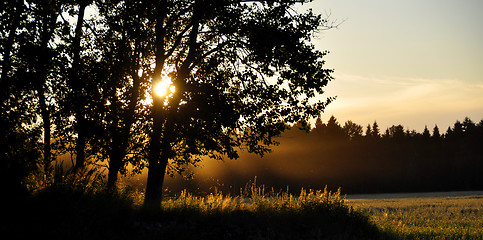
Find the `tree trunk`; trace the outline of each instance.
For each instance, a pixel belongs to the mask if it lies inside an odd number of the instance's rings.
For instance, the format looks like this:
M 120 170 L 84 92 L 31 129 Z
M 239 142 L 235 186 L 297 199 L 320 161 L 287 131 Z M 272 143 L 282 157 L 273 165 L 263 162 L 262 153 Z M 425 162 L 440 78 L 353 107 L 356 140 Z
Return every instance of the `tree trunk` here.
M 52 169 L 51 162 L 52 164 L 51 141 L 51 126 L 50 111 L 45 94 L 48 94 L 47 85 L 48 82 L 49 68 L 51 68 L 51 62 L 50 49 L 48 46 L 48 42 L 52 39 L 55 28 L 55 21 L 59 13 L 58 11 L 53 10 L 53 11 L 45 15 L 42 24 L 42 30 L 40 34 L 40 38 L 39 59 L 37 71 L 38 77 L 37 90 L 39 101 L 39 107 L 41 111 L 41 116 L 43 123 L 43 151 L 44 149 L 43 158 L 44 170 L 48 179 L 52 176 Z
M 131 67 L 130 74 L 133 80 L 133 85 L 131 91 L 130 90 L 129 103 L 127 109 L 122 116 L 123 123 L 121 128 L 118 121 L 114 121 L 113 132 L 114 139 L 111 141 L 110 152 L 111 150 L 107 186 L 109 191 L 115 190 L 117 187 L 118 175 L 121 168 L 125 166 L 126 162 L 125 158 L 126 156 L 129 145 L 129 140 L 131 136 L 131 128 L 135 121 L 135 117 L 136 105 L 139 100 L 141 80 L 136 71 L 141 67 L 137 64 L 136 67 Z M 136 43 L 135 56 L 140 56 L 139 51 L 140 45 Z M 137 63 L 140 60 L 135 58 Z
M 86 162 L 85 151 L 87 138 L 86 133 L 88 130 L 85 125 L 86 125 L 86 121 L 83 110 L 84 108 L 82 101 L 81 96 L 80 71 L 81 66 L 80 59 L 80 42 L 82 35 L 82 28 L 84 19 L 85 9 L 87 5 L 87 2 L 82 2 L 79 6 L 79 12 L 75 31 L 75 35 L 73 40 L 72 47 L 73 60 L 72 67 L 71 86 L 73 91 L 74 99 L 74 108 L 76 121 L 76 128 L 78 135 L 76 142 L 76 162 L 74 167 L 74 171 L 77 171 L 85 167 Z
M 144 207 L 153 208 L 159 208 L 162 198 L 162 185 L 167 164 L 163 167 L 160 161 L 161 151 L 161 135 L 164 123 L 163 110 L 162 112 L 163 104 L 161 99 L 153 94 L 153 106 L 152 110 L 153 128 L 150 138 L 148 158 L 148 175 L 145 194 Z M 166 31 L 164 27 L 164 22 L 167 15 L 167 0 L 162 0 L 157 6 L 157 16 L 155 24 L 155 46 L 156 50 L 155 57 L 156 64 L 153 75 L 156 78 L 160 78 L 166 58 L 165 53 L 165 40 L 164 38 Z M 157 83 L 153 81 L 152 88 L 154 94 L 154 84 Z
M 199 32 L 200 16 L 200 11 L 201 3 L 196 1 L 194 4 L 194 10 L 192 18 L 193 24 L 191 31 L 189 35 L 188 52 L 187 56 L 183 63 L 177 71 L 177 75 L 173 82 L 176 87 L 176 91 L 169 101 L 167 112 L 163 114 L 163 104 L 161 99 L 157 96 L 153 96 L 153 130 L 148 157 L 149 166 L 148 177 L 148 182 L 146 187 L 145 206 L 150 207 L 160 207 L 162 198 L 162 190 L 164 177 L 169 159 L 173 157 L 172 149 L 171 145 L 174 140 L 174 121 L 178 106 L 181 101 L 182 94 L 184 90 L 185 81 L 190 72 L 190 67 L 195 59 L 197 44 L 197 37 Z M 159 38 L 164 36 L 164 30 L 162 25 L 163 19 L 158 18 L 156 25 L 156 44 L 157 48 L 156 57 L 156 67 L 154 72 L 154 76 L 160 76 L 162 67 L 166 56 L 159 51 L 164 51 L 164 39 Z M 163 46 L 162 50 L 158 46 Z M 162 142 L 161 139 L 161 132 L 162 134 Z
M 159 208 L 162 200 L 162 190 L 164 182 L 164 178 L 169 159 L 173 156 L 172 151 L 171 144 L 173 141 L 174 132 L 173 131 L 173 124 L 171 120 L 173 115 L 176 111 L 169 111 L 165 121 L 164 122 L 164 129 L 162 141 L 158 141 L 154 142 L 151 146 L 150 153 L 157 154 L 157 158 L 153 158 L 154 156 L 149 156 L 149 163 L 148 176 L 146 190 L 145 200 L 144 205 L 153 208 Z M 178 101 L 172 105 L 178 105 L 179 101 Z M 153 131 L 153 136 L 155 135 Z M 158 128 L 159 130 L 162 128 Z M 162 121 L 162 114 L 161 119 Z
M 151 209 L 156 209 L 160 208 L 162 199 L 162 188 L 164 180 L 164 173 L 166 169 L 166 165 L 162 166 L 159 162 L 154 164 L 151 161 L 148 168 L 148 175 L 145 196 L 144 203 L 144 207 Z
M 108 175 L 107 188 L 110 192 L 116 190 L 118 178 L 118 174 L 121 167 L 122 162 L 123 158 L 123 154 L 121 149 L 115 147 L 111 147 L 111 153 L 109 157 L 110 158 Z M 117 143 L 117 141 L 113 141 L 113 145 Z
M 153 104 L 153 130 L 150 141 L 148 157 L 148 175 L 145 196 L 144 206 L 151 208 L 159 208 L 162 198 L 162 186 L 164 177 L 164 173 L 166 169 L 166 164 L 164 168 L 160 158 L 161 156 L 161 138 L 162 128 L 164 123 L 161 106 L 162 106 L 161 100 L 159 98 L 155 98 Z
M 85 167 L 86 163 L 85 151 L 87 139 L 86 134 L 85 119 L 81 110 L 77 109 L 76 115 L 77 125 L 76 127 L 78 135 L 77 137 L 75 150 L 76 154 L 76 160 L 74 168 L 75 173 L 76 172 Z
M 48 108 L 46 102 L 45 96 L 41 85 L 39 90 L 38 88 L 39 101 L 41 113 L 41 116 L 43 124 L 43 152 L 44 150 L 43 157 L 44 171 L 47 177 L 50 177 L 52 174 L 52 168 L 51 161 L 52 163 L 51 150 L 51 130 L 50 113 Z

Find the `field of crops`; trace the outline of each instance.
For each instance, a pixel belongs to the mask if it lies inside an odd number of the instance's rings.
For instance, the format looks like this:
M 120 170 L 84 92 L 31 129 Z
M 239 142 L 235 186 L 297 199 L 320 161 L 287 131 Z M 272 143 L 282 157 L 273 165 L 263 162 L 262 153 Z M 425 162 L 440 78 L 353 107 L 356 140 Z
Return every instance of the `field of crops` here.
M 447 196 L 440 196 L 422 195 L 423 197 L 415 195 L 394 196 L 388 195 L 362 199 L 348 199 L 347 203 L 367 213 L 375 224 L 381 229 L 393 232 L 402 239 L 483 239 L 483 196 L 480 192 L 475 195 L 459 196 L 454 196 L 450 194 Z

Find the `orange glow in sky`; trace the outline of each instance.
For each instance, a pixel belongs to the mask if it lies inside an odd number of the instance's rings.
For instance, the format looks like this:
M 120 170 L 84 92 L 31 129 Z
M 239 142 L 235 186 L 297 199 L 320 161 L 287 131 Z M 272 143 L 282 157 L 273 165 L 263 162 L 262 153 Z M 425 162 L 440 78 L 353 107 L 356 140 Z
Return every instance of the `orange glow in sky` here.
M 325 57 L 327 67 L 335 70 L 335 80 L 329 84 L 323 97 L 336 95 L 338 99 L 329 105 L 322 117 L 324 123 L 333 115 L 337 117 L 341 123 L 351 120 L 364 126 L 377 120 L 382 130 L 394 124 L 401 124 L 407 128 L 422 131 L 426 125 L 431 128 L 436 124 L 442 129 L 467 116 L 476 121 L 483 119 L 483 31 L 481 31 L 483 2 L 478 0 L 458 1 L 454 0 L 400 1 L 372 0 L 363 1 L 355 0 L 340 1 L 336 0 L 318 0 L 303 5 L 303 9 L 312 8 L 314 12 L 329 16 L 329 21 L 341 23 L 338 28 L 320 32 L 313 42 L 319 50 L 327 50 L 331 52 Z

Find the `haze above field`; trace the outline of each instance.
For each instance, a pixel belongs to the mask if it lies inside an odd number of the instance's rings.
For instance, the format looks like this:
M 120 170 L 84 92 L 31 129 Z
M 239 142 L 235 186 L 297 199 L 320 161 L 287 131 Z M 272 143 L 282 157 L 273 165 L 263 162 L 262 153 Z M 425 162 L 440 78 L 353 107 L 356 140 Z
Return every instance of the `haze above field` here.
M 327 66 L 335 70 L 335 79 L 326 89 L 327 96 L 338 96 L 337 100 L 328 106 L 323 117 L 325 123 L 332 114 L 336 116 L 341 123 L 350 120 L 365 126 L 377 119 L 382 130 L 394 124 L 401 124 L 407 128 L 422 131 L 427 124 L 430 129 L 436 124 L 444 130 L 457 119 L 461 120 L 467 116 L 477 121 L 483 118 L 483 53 L 483 31 L 481 27 L 483 20 L 483 2 L 478 0 L 458 1 L 453 0 L 399 1 L 370 0 L 366 1 L 350 0 L 346 1 L 326 0 L 317 0 L 309 4 L 304 4 L 303 8 L 311 8 L 316 12 L 330 15 L 329 19 L 341 23 L 337 29 L 321 32 L 315 42 L 318 49 L 331 51 L 326 57 Z

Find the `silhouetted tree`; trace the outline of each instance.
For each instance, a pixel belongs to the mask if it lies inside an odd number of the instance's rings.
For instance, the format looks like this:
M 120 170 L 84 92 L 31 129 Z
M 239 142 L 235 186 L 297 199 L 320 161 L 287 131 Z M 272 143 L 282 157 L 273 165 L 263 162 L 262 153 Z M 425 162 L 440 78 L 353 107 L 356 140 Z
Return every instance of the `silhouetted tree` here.
M 329 101 L 312 103 L 307 100 L 322 92 L 322 88 L 331 80 L 330 71 L 323 68 L 323 52 L 316 51 L 309 42 L 315 31 L 325 27 L 326 21 L 311 12 L 300 14 L 293 10 L 294 1 L 277 1 L 244 3 L 244 1 L 212 1 L 196 0 L 171 2 L 164 0 L 152 5 L 157 18 L 150 20 L 155 29 L 155 67 L 153 73 L 153 84 L 160 82 L 161 74 L 169 75 L 177 90 L 168 97 L 153 96 L 152 122 L 148 157 L 149 167 L 145 203 L 159 205 L 164 174 L 167 168 L 198 162 L 203 154 L 218 159 L 224 154 L 233 159 L 238 157 L 235 146 L 245 145 L 248 151 L 263 155 L 274 142 L 273 138 L 285 129 L 285 125 L 318 116 Z
M 347 136 L 351 139 L 357 138 L 362 136 L 363 132 L 363 127 L 349 120 L 347 121 L 346 121 L 343 127 L 343 130 L 346 135 Z
M 483 128 L 483 119 L 481 120 L 480 121 L 477 125 L 478 129 L 479 127 L 481 131 L 481 128 Z
M 439 129 L 437 125 L 435 125 L 435 128 L 434 126 L 433 131 L 432 138 L 438 140 L 441 138 L 441 133 L 440 135 Z
M 460 137 L 462 136 L 464 131 L 463 126 L 463 125 L 458 119 L 454 124 L 454 126 L 452 130 L 452 134 L 456 137 Z
M 62 83 L 59 74 L 59 69 L 62 59 L 59 52 L 51 42 L 54 41 L 56 31 L 58 26 L 57 19 L 61 13 L 62 3 L 59 1 L 40 1 L 33 4 L 29 4 L 27 10 L 29 17 L 25 19 L 25 23 L 24 27 L 25 33 L 19 41 L 20 45 L 18 55 L 23 64 L 17 70 L 18 77 L 29 79 L 31 90 L 36 99 L 33 103 L 37 105 L 38 110 L 34 112 L 39 114 L 42 124 L 43 163 L 45 174 L 49 177 L 52 173 L 52 163 L 53 159 L 52 152 L 52 119 L 52 115 L 56 110 L 56 91 Z
M 322 137 L 325 133 L 325 130 L 326 126 L 322 121 L 321 117 L 319 115 L 316 120 L 314 129 L 312 129 L 312 134 L 313 134 L 318 137 Z
M 423 131 L 422 136 L 424 140 L 429 140 L 431 136 L 431 135 L 426 125 L 425 126 L 425 127 Z
M 0 174 L 0 186 L 7 200 L 11 198 L 15 200 L 19 193 L 24 192 L 24 187 L 22 183 L 29 174 L 37 169 L 42 152 L 41 146 L 39 145 L 41 133 L 38 121 L 38 105 L 35 104 L 36 98 L 32 88 L 32 80 L 28 75 L 25 70 L 27 66 L 25 59 L 22 59 L 19 53 L 21 47 L 27 37 L 26 33 L 28 10 L 23 1 L 0 1 L 0 58 L 1 62 L 0 91 L 0 169 L 2 169 L 2 174 Z
M 365 136 L 368 137 L 370 137 L 372 134 L 372 129 L 370 124 L 368 124 L 366 128 Z
M 99 137 L 98 146 L 104 154 L 103 159 L 107 159 L 109 164 L 107 186 L 111 189 L 115 189 L 119 173 L 126 174 L 128 163 L 132 166 L 134 172 L 138 172 L 142 169 L 146 156 L 145 152 L 147 144 L 148 103 L 142 103 L 146 98 L 149 89 L 148 85 L 151 72 L 150 66 L 153 62 L 147 57 L 153 52 L 153 42 L 154 30 L 147 22 L 155 15 L 150 11 L 152 2 L 131 2 L 127 4 L 113 4 L 109 1 L 96 1 L 99 12 L 99 28 L 104 29 L 97 37 L 95 41 L 98 49 L 98 73 L 100 93 L 99 108 L 97 119 L 101 120 L 98 124 L 102 132 Z
M 20 192 L 25 178 L 32 173 L 43 173 L 50 178 L 56 156 L 67 151 L 75 156 L 75 177 L 92 161 L 94 170 L 108 162 L 107 184 L 110 189 L 115 189 L 119 174 L 126 174 L 130 165 L 138 172 L 147 164 L 149 168 L 145 204 L 159 206 L 164 174 L 182 173 L 188 165 L 196 165 L 204 155 L 215 159 L 238 158 L 237 148 L 261 155 L 268 152 L 280 133 L 291 126 L 291 140 L 310 146 L 323 143 L 326 147 L 311 149 L 326 160 L 343 166 L 351 176 L 364 171 L 360 179 L 372 176 L 380 181 L 375 190 L 385 189 L 469 189 L 482 187 L 483 120 L 476 124 L 467 116 L 463 122 L 457 121 L 442 137 L 436 124 L 431 137 L 427 126 L 422 133 L 396 125 L 387 128 L 381 139 L 378 123 L 367 124 L 366 137 L 361 138 L 363 127 L 349 120 L 341 127 L 333 115 L 325 125 L 319 115 L 332 98 L 317 102 L 312 101 L 332 79 L 330 70 L 324 69 L 324 52 L 317 51 L 309 42 L 317 30 L 330 28 L 322 17 L 311 12 L 299 13 L 293 9 L 297 1 L 279 0 L 268 1 L 218 0 L 149 0 L 145 1 L 107 0 L 62 1 L 58 0 L 25 1 L 0 1 L 0 168 L 6 170 L 0 181 L 9 192 Z M 163 80 L 175 88 L 162 97 L 154 93 L 154 87 Z M 307 120 L 318 117 L 311 135 L 304 134 L 299 128 L 308 130 Z M 86 13 L 89 6 L 93 6 L 95 17 L 88 19 Z
M 326 127 L 326 133 L 329 138 L 339 138 L 344 136 L 344 132 L 342 128 L 336 118 L 332 115 L 329 119 L 327 124 Z
M 324 125 L 320 116 L 318 116 L 315 123 L 315 129 L 322 128 Z
M 86 109 L 88 105 L 86 100 L 90 97 L 86 94 L 85 74 L 83 74 L 83 66 L 81 58 L 82 49 L 81 48 L 81 41 L 84 37 L 83 36 L 84 19 L 86 7 L 92 2 L 90 1 L 82 0 L 77 2 L 77 8 L 78 6 L 76 23 L 73 38 L 71 39 L 72 43 L 70 47 L 70 55 L 72 58 L 72 66 L 70 70 L 70 74 L 68 83 L 71 91 L 70 90 L 71 111 L 73 111 L 75 119 L 75 128 L 77 135 L 75 147 L 76 160 L 74 170 L 78 170 L 85 167 L 86 157 L 86 148 L 88 131 L 90 131 L 87 124 L 86 113 Z
M 448 127 L 445 134 L 445 138 L 449 138 L 453 137 L 453 129 L 452 131 L 451 127 Z
M 7 84 L 13 84 L 8 80 L 11 76 L 12 61 L 14 60 L 15 56 L 15 52 L 18 51 L 18 37 L 17 31 L 24 27 L 25 27 L 26 7 L 23 1 L 19 0 L 12 1 L 1 1 L 0 4 L 2 10 L 0 13 L 0 45 L 2 60 L 1 67 L 0 85 L 4 91 Z
M 465 117 L 465 118 L 462 124 L 463 130 L 466 133 L 471 133 L 475 132 L 476 125 L 475 124 L 469 117 Z
M 57 1 L 2 1 L 1 14 L 2 27 L 0 28 L 2 52 L 2 73 L 0 86 L 1 92 L 2 111 L 4 114 L 5 126 L 12 131 L 13 135 L 17 134 L 16 139 L 24 139 L 25 143 L 21 143 L 17 141 L 8 141 L 24 151 L 42 153 L 41 163 L 31 158 L 28 167 L 37 164 L 42 165 L 46 178 L 50 179 L 53 172 L 53 162 L 57 154 L 63 150 L 59 149 L 56 134 L 64 129 L 57 123 L 65 121 L 59 117 L 60 101 L 65 94 L 64 90 L 65 82 L 64 75 L 67 61 L 64 56 L 60 35 L 60 18 L 65 2 Z M 33 149 L 28 151 L 21 146 L 29 146 Z M 11 134 L 7 134 L 5 140 L 13 136 Z M 41 152 L 37 147 L 42 145 Z M 37 154 L 30 154 L 31 157 Z
M 406 135 L 405 130 L 404 132 L 404 127 L 401 125 L 393 125 L 386 131 L 389 137 L 399 140 L 403 139 Z
M 372 129 L 371 133 L 372 137 L 377 138 L 381 137 L 380 136 L 380 132 L 379 127 L 376 120 L 375 122 L 374 120 L 373 126 L 372 124 Z

